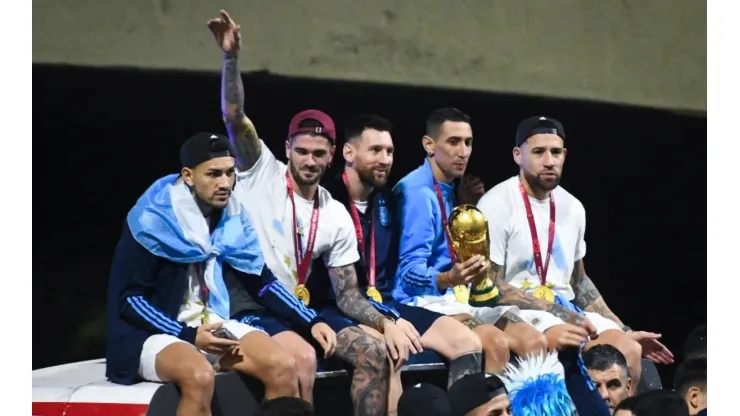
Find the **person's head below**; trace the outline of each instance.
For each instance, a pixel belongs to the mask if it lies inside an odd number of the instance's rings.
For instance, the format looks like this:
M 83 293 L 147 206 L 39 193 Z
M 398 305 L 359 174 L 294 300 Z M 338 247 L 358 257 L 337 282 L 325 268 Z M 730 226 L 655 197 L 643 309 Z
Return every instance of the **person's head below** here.
M 483 373 L 478 373 L 465 376 L 453 384 L 448 391 L 448 397 L 453 415 L 468 416 L 512 416 L 511 404 L 506 387 L 501 379 L 495 375 Z
M 695 415 L 707 408 L 707 362 L 706 358 L 693 358 L 684 361 L 678 368 L 674 376 L 674 388 L 677 393 L 683 397 L 688 406 L 690 415 Z
M 451 410 L 449 400 L 446 392 L 438 386 L 426 383 L 421 383 L 409 388 L 405 389 L 398 402 L 397 411 L 397 416 L 452 416 L 453 414 Z
M 632 397 L 629 397 L 619 403 L 615 409 L 614 416 L 685 416 L 689 415 L 688 408 L 685 402 L 678 393 L 670 390 L 651 390 Z
M 707 358 L 707 334 L 706 325 L 701 325 L 696 327 L 687 338 L 684 344 L 684 360 L 695 358 Z
M 253 416 L 314 416 L 314 411 L 312 405 L 308 402 L 302 399 L 293 397 L 279 397 L 274 399 L 264 401 L 256 410 L 253 414 Z
M 591 378 L 595 384 L 601 396 L 607 404 L 612 414 L 616 406 L 623 400 L 629 396 L 632 385 L 632 381 L 629 375 L 628 367 L 624 355 L 617 349 L 611 345 L 605 344 L 600 344 L 594 346 L 587 351 L 583 353 L 583 360 L 586 367 Z
M 330 163 L 335 150 L 336 130 L 332 118 L 320 110 L 305 110 L 295 115 L 290 122 L 288 136 L 286 143 L 286 155 L 291 176 L 298 186 L 307 186 L 318 184 Z
M 427 118 L 425 134 L 422 139 L 422 143 L 429 159 L 434 163 L 445 178 L 445 182 L 451 182 L 456 179 L 463 177 L 472 151 L 473 135 L 469 116 L 455 108 L 441 108 L 433 111 Z
M 374 114 L 362 114 L 349 120 L 345 127 L 345 136 L 346 142 L 343 148 L 343 155 L 347 169 L 354 170 L 365 185 L 372 187 L 382 187 L 387 183 L 393 163 L 394 146 L 391 134 L 392 124 L 384 118 Z
M 564 146 L 565 133 L 562 124 L 555 119 L 545 116 L 533 116 L 522 121 L 517 128 L 513 156 L 516 163 L 520 168 L 520 172 L 527 184 L 537 197 L 544 197 L 559 184 L 567 151 Z
M 201 210 L 207 217 L 212 209 L 220 210 L 227 206 L 236 178 L 236 162 L 229 149 L 229 141 L 225 136 L 204 132 L 200 132 L 186 140 L 180 147 L 181 177 L 191 190 Z

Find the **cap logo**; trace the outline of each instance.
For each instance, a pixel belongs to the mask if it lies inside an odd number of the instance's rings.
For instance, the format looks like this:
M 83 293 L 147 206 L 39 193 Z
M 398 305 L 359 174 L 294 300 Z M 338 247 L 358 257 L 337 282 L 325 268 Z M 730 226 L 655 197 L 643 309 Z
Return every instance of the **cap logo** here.
M 316 127 L 315 130 L 315 132 L 319 134 L 323 132 L 323 128 L 321 127 Z
M 546 120 L 546 117 L 540 117 L 539 120 Z
M 214 135 L 211 135 L 210 139 L 218 139 L 218 136 Z

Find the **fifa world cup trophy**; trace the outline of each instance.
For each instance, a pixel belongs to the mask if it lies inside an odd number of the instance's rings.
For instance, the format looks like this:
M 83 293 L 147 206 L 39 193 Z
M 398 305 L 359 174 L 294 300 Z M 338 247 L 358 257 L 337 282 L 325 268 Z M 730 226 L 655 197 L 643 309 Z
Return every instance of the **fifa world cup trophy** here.
M 483 213 L 473 205 L 466 204 L 455 207 L 451 214 L 448 222 L 449 226 L 449 233 L 456 256 L 456 261 L 461 263 L 476 255 L 482 255 L 488 262 L 490 254 L 489 250 L 490 242 L 487 221 Z M 464 286 L 458 286 L 454 288 L 456 298 L 463 303 L 467 302 L 473 306 L 495 306 L 499 292 L 489 276 L 480 276 L 479 280 L 472 285 L 472 289 L 468 294 L 468 288 Z

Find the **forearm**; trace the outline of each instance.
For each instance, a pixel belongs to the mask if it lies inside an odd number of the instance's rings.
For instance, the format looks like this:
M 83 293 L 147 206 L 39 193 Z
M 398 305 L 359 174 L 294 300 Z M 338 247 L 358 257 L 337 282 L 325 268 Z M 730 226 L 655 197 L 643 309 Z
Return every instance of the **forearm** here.
M 620 319 L 610 310 L 602 296 L 590 278 L 586 274 L 581 260 L 575 266 L 571 279 L 571 283 L 575 296 L 573 302 L 574 304 L 585 311 L 598 313 L 600 315 L 612 320 L 621 327 L 625 326 Z
M 221 106 L 223 115 L 227 122 L 238 121 L 244 114 L 244 89 L 238 64 L 238 55 L 234 53 L 224 53 L 222 74 Z
M 223 62 L 222 77 L 221 104 L 223 115 L 230 141 L 236 157 L 240 170 L 249 170 L 259 158 L 261 150 L 261 145 L 256 130 L 251 122 L 246 116 L 244 110 L 245 92 L 238 64 L 238 55 L 225 53 Z
M 344 314 L 360 323 L 375 329 L 378 329 L 384 315 L 377 311 L 362 294 L 359 289 L 355 267 L 352 263 L 351 265 L 329 268 L 329 275 L 337 301 L 337 306 Z
M 546 311 L 568 323 L 579 325 L 584 321 L 582 316 L 560 305 L 536 298 L 527 294 L 521 290 L 505 283 L 499 283 L 498 286 L 500 294 L 498 303 L 508 305 L 516 306 L 522 309 L 539 310 Z
M 492 262 L 489 276 L 494 284 L 499 290 L 498 304 L 517 306 L 521 309 L 540 310 L 546 311 L 567 322 L 579 325 L 583 322 L 583 317 L 577 313 L 557 304 L 540 299 L 529 295 L 525 292 L 505 282 L 505 267 L 496 264 Z
M 337 299 L 337 307 L 347 316 L 364 325 L 377 329 L 380 319 L 386 316 L 374 308 L 370 303 L 360 292 L 357 288 L 345 291 L 341 297 Z

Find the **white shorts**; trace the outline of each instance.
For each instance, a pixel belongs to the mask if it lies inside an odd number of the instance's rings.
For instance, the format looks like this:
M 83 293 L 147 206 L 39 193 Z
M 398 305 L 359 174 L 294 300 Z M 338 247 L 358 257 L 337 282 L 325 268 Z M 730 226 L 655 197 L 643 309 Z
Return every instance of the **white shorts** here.
M 535 310 L 520 310 L 519 316 L 540 332 L 544 332 L 550 328 L 564 323 L 564 321 L 551 313 L 545 311 Z M 584 311 L 585 315 L 595 326 L 598 334 L 608 330 L 622 330 L 615 322 L 596 313 Z
M 459 302 L 451 292 L 441 296 L 432 296 L 428 295 L 413 297 L 407 305 L 421 307 L 447 316 L 463 314 L 468 314 L 473 316 L 483 322 L 489 324 L 494 324 L 507 312 L 513 313 L 519 316 L 519 308 L 515 306 L 477 307 Z
M 148 337 L 143 345 L 140 359 L 139 376 L 148 381 L 157 382 L 163 382 L 159 378 L 156 371 L 156 357 L 162 350 L 172 344 L 180 342 L 190 345 L 195 349 L 195 346 L 174 336 L 167 334 L 158 334 Z M 211 314 L 211 323 L 222 322 L 224 327 L 239 339 L 251 332 L 260 330 L 234 320 L 223 321 L 213 314 Z M 208 353 L 201 351 L 218 372 L 221 355 Z

